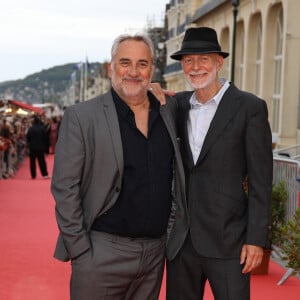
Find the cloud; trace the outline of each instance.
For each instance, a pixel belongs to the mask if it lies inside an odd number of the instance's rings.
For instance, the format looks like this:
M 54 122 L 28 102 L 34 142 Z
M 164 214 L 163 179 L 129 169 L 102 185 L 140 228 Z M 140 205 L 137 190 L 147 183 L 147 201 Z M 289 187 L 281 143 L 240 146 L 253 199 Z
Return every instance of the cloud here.
M 111 43 L 116 36 L 125 32 L 140 31 L 146 27 L 149 20 L 158 23 L 168 1 L 154 0 L 146 2 L 138 0 L 124 1 L 74 0 L 21 0 L 10 0 L 1 4 L 0 17 L 1 26 L 0 37 L 1 41 L 0 54 L 1 58 L 5 58 L 5 69 L 0 68 L 0 82 L 9 79 L 15 79 L 28 75 L 35 70 L 38 64 L 42 68 L 63 62 L 67 63 L 82 60 L 88 54 L 90 61 L 100 61 L 109 59 Z M 20 65 L 15 63 L 24 61 Z

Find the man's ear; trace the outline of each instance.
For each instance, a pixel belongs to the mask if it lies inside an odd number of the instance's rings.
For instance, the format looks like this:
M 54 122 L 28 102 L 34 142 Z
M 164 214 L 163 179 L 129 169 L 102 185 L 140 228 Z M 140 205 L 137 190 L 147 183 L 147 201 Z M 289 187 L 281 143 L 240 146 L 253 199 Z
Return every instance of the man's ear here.
M 217 55 L 217 68 L 218 72 L 219 72 L 223 65 L 224 61 L 224 57 L 220 55 Z
M 151 73 L 151 82 L 153 80 L 155 71 L 155 64 L 152 64 L 151 68 L 152 66 Z

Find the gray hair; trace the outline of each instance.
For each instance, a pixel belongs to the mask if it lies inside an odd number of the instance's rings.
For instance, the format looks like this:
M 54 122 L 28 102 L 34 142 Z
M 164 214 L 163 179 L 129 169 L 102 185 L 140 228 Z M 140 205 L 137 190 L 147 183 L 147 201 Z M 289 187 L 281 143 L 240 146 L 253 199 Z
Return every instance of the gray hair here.
M 128 34 L 125 34 L 118 36 L 114 41 L 112 45 L 111 52 L 111 59 L 113 59 L 117 51 L 117 49 L 121 43 L 128 40 L 131 41 L 144 42 L 148 47 L 150 51 L 152 62 L 153 64 L 154 62 L 154 46 L 152 41 L 148 36 L 141 34 L 130 35 Z

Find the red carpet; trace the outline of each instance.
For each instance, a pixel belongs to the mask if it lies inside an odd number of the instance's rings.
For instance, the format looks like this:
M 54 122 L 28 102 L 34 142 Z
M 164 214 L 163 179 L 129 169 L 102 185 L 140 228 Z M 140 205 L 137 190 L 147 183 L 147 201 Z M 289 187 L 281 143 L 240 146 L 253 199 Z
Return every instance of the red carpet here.
M 39 174 L 35 180 L 31 180 L 29 170 L 28 160 L 26 159 L 18 172 L 16 177 L 12 179 L 0 180 L 0 226 L 1 230 L 0 241 L 0 300 L 69 300 L 69 283 L 70 265 L 56 260 L 52 257 L 57 235 L 57 229 L 54 214 L 54 202 L 50 193 L 50 180 L 45 180 Z M 281 287 L 276 285 L 285 272 L 285 270 L 271 261 L 269 275 L 252 275 L 251 299 L 256 300 L 300 300 L 300 279 L 291 276 Z M 53 156 L 47 156 L 48 168 L 51 174 L 53 163 Z M 205 300 L 214 300 L 209 287 L 205 296 Z M 161 293 L 160 300 L 165 300 L 165 282 L 164 280 Z

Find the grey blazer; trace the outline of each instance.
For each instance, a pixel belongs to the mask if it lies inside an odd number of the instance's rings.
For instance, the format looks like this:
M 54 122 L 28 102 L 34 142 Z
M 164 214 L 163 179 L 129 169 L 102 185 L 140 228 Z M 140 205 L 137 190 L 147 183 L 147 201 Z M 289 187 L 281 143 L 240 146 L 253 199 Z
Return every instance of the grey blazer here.
M 60 127 L 59 137 L 56 148 L 54 167 L 51 188 L 56 204 L 55 209 L 58 226 L 60 231 L 54 255 L 59 260 L 66 261 L 81 254 L 90 247 L 89 232 L 96 217 L 102 214 L 114 205 L 120 193 L 124 166 L 122 144 L 117 115 L 111 92 L 93 99 L 70 107 L 66 110 Z M 161 106 L 160 112 L 170 135 L 175 151 L 174 173 L 175 191 L 175 204 L 181 215 L 186 215 L 184 173 L 180 153 L 175 125 L 176 113 L 176 100 L 169 98 L 166 106 Z M 170 241 L 169 253 L 173 254 L 177 252 L 183 242 L 184 235 Z M 180 228 L 187 228 L 187 224 L 180 224 Z M 187 222 L 179 218 L 179 222 Z

